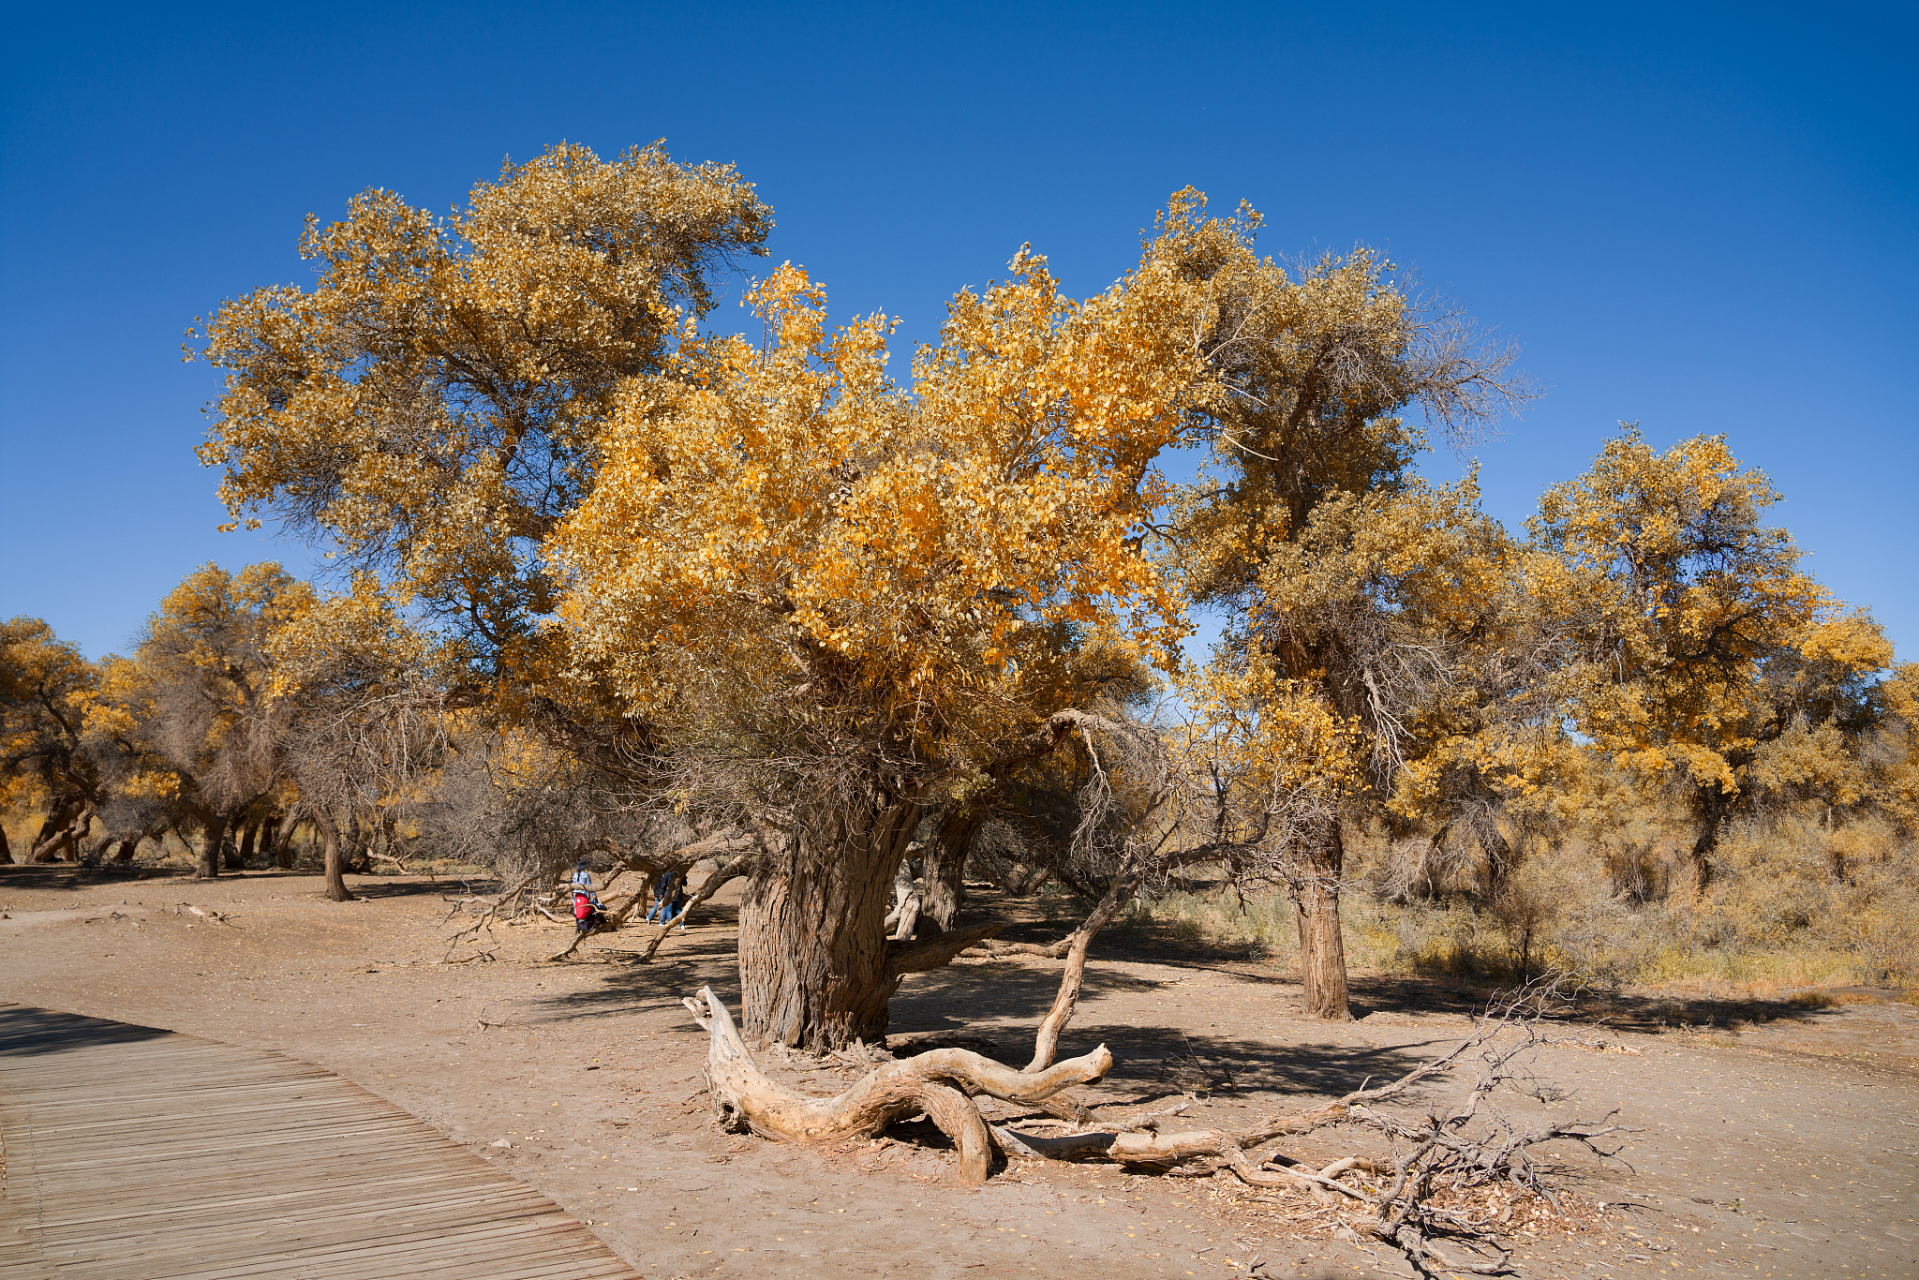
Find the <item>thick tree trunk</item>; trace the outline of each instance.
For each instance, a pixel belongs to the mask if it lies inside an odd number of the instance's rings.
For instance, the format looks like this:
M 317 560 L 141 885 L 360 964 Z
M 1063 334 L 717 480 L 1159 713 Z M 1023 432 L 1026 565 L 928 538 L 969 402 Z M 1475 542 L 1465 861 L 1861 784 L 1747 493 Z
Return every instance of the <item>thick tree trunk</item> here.
M 1297 892 L 1296 911 L 1306 1015 L 1334 1021 L 1351 1020 L 1340 916 L 1340 882 L 1343 872 L 1343 837 L 1338 819 L 1334 819 L 1306 842 L 1300 853 L 1300 881 Z
M 1487 901 L 1495 900 L 1503 894 L 1513 872 L 1517 867 L 1517 859 L 1508 840 L 1496 827 L 1491 827 L 1479 836 L 1487 859 Z
M 4 827 L 0 825 L 0 864 L 13 864 L 12 852 L 7 840 Z
M 344 883 L 344 864 L 341 835 L 336 823 L 329 814 L 315 814 L 314 821 L 320 831 L 324 845 L 325 879 L 324 897 L 331 901 L 340 902 L 352 901 L 355 897 Z
M 753 874 L 741 907 L 739 953 L 744 1035 L 757 1048 L 776 1041 L 814 1053 L 838 1049 L 856 1039 L 875 1040 L 886 1032 L 889 1000 L 901 975 L 890 965 L 885 925 L 895 870 L 905 853 L 920 814 L 917 803 L 863 804 L 843 800 L 820 803 L 803 809 L 794 835 Z
M 72 814 L 68 805 L 57 803 L 50 807 L 39 829 L 30 842 L 27 862 L 32 863 L 53 862 L 59 843 L 58 837 Z
M 238 868 L 245 868 L 251 864 L 255 852 L 259 831 L 259 822 L 248 822 L 242 828 L 235 853 Z
M 195 878 L 200 879 L 216 878 L 220 875 L 221 853 L 228 825 L 225 814 L 208 814 L 203 823 L 202 842 L 198 855 Z
M 68 801 L 55 805 L 49 812 L 30 848 L 28 862 L 45 863 L 55 861 L 64 853 L 77 860 L 77 846 L 91 825 L 95 810 L 92 805 L 79 801 Z
M 922 911 L 943 931 L 952 929 L 963 905 L 964 892 L 963 876 L 966 859 L 973 839 L 983 820 L 983 810 L 972 806 L 948 810 L 941 818 L 933 843 L 926 853 L 924 865 L 924 891 Z

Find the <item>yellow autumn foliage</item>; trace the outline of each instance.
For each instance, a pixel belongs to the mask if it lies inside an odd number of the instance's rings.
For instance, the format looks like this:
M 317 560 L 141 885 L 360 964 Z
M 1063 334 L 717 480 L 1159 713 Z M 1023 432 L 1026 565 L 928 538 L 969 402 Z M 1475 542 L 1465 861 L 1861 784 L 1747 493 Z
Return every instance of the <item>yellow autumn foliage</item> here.
M 1181 611 L 1139 542 L 1140 526 L 1166 492 L 1154 459 L 1178 434 L 1198 381 L 1199 360 L 1165 314 L 1177 289 L 1152 260 L 1109 292 L 1080 304 L 1064 299 L 1041 257 L 1022 252 L 1006 283 L 955 298 L 939 343 L 916 356 L 910 390 L 889 380 L 884 316 L 829 332 L 822 293 L 798 268 L 783 266 L 750 298 L 767 329 L 764 344 L 731 337 L 687 342 L 671 383 L 631 386 L 613 416 L 593 490 L 557 531 L 548 548 L 564 590 L 560 616 L 581 661 L 606 674 L 640 715 L 667 722 L 689 704 L 732 704 L 738 690 L 902 718 L 936 755 L 955 746 L 945 736 L 977 707 L 1066 705 L 1059 662 L 1063 649 L 1108 646 L 1163 664 Z

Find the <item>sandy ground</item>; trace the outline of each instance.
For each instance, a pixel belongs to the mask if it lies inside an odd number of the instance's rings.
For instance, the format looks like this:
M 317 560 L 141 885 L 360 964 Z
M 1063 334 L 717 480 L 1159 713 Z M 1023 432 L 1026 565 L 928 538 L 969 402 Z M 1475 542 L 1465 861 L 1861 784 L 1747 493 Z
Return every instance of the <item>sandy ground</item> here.
M 640 932 L 593 939 L 571 963 L 545 961 L 569 938 L 564 925 L 501 928 L 494 963 L 446 964 L 447 902 L 459 883 L 383 877 L 353 880 L 363 902 L 327 904 L 314 876 L 256 872 L 212 882 L 114 877 L 63 867 L 0 867 L 0 998 L 286 1052 L 375 1091 L 551 1196 L 649 1277 L 964 1277 L 1022 1275 L 1331 1277 L 1411 1274 L 1390 1252 L 1333 1238 L 1303 1197 L 1262 1198 L 1227 1180 L 1130 1177 L 1109 1168 L 1014 1165 L 977 1189 L 955 1184 L 948 1154 L 919 1143 L 911 1126 L 877 1141 L 811 1151 L 723 1133 L 714 1125 L 699 1073 L 706 1041 L 678 1000 L 707 983 L 737 1008 L 732 912 L 723 894 L 709 920 L 669 938 L 652 964 L 634 962 Z M 1622 1166 L 1571 1161 L 1581 1218 L 1521 1234 L 1515 1260 L 1525 1276 L 1919 1276 L 1919 1009 L 1864 994 L 1834 1008 L 1623 997 L 1611 1010 L 1610 1053 L 1570 1047 L 1545 1052 L 1538 1074 L 1573 1092 L 1572 1110 L 1636 1126 Z M 1397 1074 L 1467 1030 L 1471 1000 L 1427 983 L 1361 977 L 1354 985 L 1358 1022 L 1334 1027 L 1297 1018 L 1298 987 L 1265 967 L 1134 941 L 1095 951 L 1086 996 L 1062 1052 L 1110 1044 L 1120 1066 L 1085 1098 L 1099 1106 L 1157 1108 L 1191 1094 L 1194 1126 L 1229 1126 Z M 967 963 L 909 980 L 893 1004 L 895 1035 L 965 1030 L 1021 1062 L 1058 970 L 1044 961 Z M 775 1073 L 804 1090 L 835 1093 L 851 1074 L 786 1064 Z M 1335 1149 L 1329 1133 L 1301 1156 Z

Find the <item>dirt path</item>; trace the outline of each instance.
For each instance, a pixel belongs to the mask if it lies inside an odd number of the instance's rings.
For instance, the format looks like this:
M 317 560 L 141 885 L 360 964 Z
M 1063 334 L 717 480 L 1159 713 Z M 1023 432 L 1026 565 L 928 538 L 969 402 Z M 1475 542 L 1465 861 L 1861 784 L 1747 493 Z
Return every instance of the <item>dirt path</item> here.
M 1223 1181 L 1127 1177 L 1107 1169 L 1015 1166 L 977 1190 L 953 1185 L 942 1153 L 888 1140 L 817 1152 L 723 1134 L 712 1125 L 699 1076 L 705 1041 L 677 1001 L 706 982 L 737 1006 L 731 909 L 666 942 L 654 964 L 632 962 L 637 933 L 593 940 L 572 963 L 545 962 L 569 937 L 562 926 L 501 929 L 497 962 L 443 965 L 446 882 L 377 878 L 354 881 L 366 902 L 326 904 L 314 877 L 260 872 L 214 882 L 97 879 L 69 868 L 7 867 L 0 879 L 0 999 L 168 1028 L 312 1061 L 383 1096 L 552 1197 L 648 1276 L 959 1277 L 1038 1275 L 1325 1277 L 1409 1273 L 1392 1255 L 1299 1230 L 1300 1202 L 1266 1203 Z M 1583 1197 L 1609 1206 L 1589 1227 L 1524 1242 L 1517 1259 L 1526 1276 L 1908 1276 L 1919 1273 L 1919 1011 L 1901 1003 L 1707 1008 L 1717 1028 L 1656 1031 L 1659 1020 L 1703 1019 L 1701 1007 L 1622 1002 L 1623 1052 L 1553 1049 L 1539 1073 L 1576 1093 L 1578 1110 L 1640 1127 L 1628 1153 L 1635 1170 L 1581 1168 Z M 1121 1064 L 1090 1100 L 1116 1105 L 1192 1092 L 1197 1123 L 1226 1125 L 1396 1073 L 1466 1029 L 1466 1003 L 1416 982 L 1358 982 L 1359 1022 L 1337 1027 L 1297 1020 L 1298 988 L 1253 964 L 1217 964 L 1166 952 L 1096 954 L 1081 1011 L 1062 1052 L 1110 1043 Z M 1017 1061 L 1055 982 L 1046 962 L 990 961 L 909 979 L 893 1006 L 896 1034 L 960 1029 L 993 1040 Z M 843 1087 L 843 1073 L 785 1071 L 787 1080 L 825 1094 Z M 1774 1018 L 1734 1033 L 1726 1018 Z

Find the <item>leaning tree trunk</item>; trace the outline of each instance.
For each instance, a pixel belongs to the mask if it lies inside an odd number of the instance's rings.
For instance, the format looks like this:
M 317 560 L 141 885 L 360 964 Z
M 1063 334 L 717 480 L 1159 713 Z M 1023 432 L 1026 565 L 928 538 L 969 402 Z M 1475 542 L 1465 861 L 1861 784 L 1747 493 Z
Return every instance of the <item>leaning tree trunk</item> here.
M 739 956 L 744 1036 L 757 1048 L 776 1041 L 811 1052 L 828 1051 L 885 1034 L 889 1001 L 901 977 L 890 961 L 885 925 L 895 871 L 906 851 L 920 814 L 917 803 L 860 803 L 843 799 L 803 806 L 791 838 L 753 874 L 740 909 Z
M 50 807 L 37 832 L 32 838 L 28 846 L 28 863 L 50 862 L 54 860 L 60 843 L 59 838 L 71 816 L 71 806 L 63 803 L 56 803 Z
M 355 874 L 367 874 L 370 867 L 369 851 L 373 837 L 369 826 L 363 826 L 357 814 L 349 815 L 348 825 L 344 835 L 344 869 Z
M 1299 859 L 1300 877 L 1297 889 L 1296 911 L 1306 1015 L 1336 1021 L 1350 1020 L 1346 967 L 1340 918 L 1340 883 L 1343 872 L 1343 836 L 1338 818 L 1333 818 L 1303 843 Z
M 313 819 L 320 830 L 324 846 L 325 885 L 323 897 L 336 902 L 352 901 L 355 897 L 344 883 L 344 864 L 341 835 L 337 824 L 330 814 L 316 813 Z
M 299 820 L 298 810 L 284 816 L 275 829 L 275 838 L 273 842 L 273 853 L 275 866 L 283 870 L 291 870 L 295 864 L 295 842 Z
M 95 811 L 94 806 L 82 801 L 71 801 L 56 806 L 50 811 L 30 849 L 28 860 L 31 864 L 57 861 L 63 852 L 69 853 L 76 862 L 78 845 L 90 827 Z
M 259 824 L 256 820 L 246 823 L 241 830 L 235 851 L 236 859 L 234 866 L 243 869 L 250 865 L 254 856 L 259 830 Z
M 974 805 L 948 810 L 942 817 L 932 843 L 925 856 L 922 912 L 943 931 L 952 929 L 962 906 L 964 894 L 963 875 L 966 860 L 973 838 L 982 823 L 983 809 Z
M 1124 867 L 1086 919 L 1064 942 L 1066 963 L 1054 1003 L 1042 1021 L 1036 1036 L 1035 1055 L 1024 1070 L 1031 1073 L 1044 1070 L 1056 1061 L 1060 1035 L 1074 1014 L 1082 989 L 1089 948 L 1094 938 L 1133 898 L 1143 883 L 1151 863 L 1136 859 Z
M 217 878 L 220 874 L 221 852 L 225 839 L 228 823 L 225 814 L 214 813 L 207 815 L 203 823 L 202 844 L 198 856 L 195 874 L 196 879 Z

